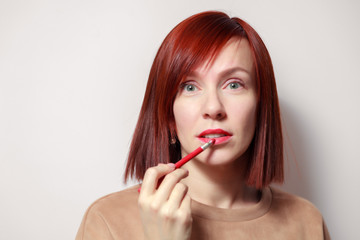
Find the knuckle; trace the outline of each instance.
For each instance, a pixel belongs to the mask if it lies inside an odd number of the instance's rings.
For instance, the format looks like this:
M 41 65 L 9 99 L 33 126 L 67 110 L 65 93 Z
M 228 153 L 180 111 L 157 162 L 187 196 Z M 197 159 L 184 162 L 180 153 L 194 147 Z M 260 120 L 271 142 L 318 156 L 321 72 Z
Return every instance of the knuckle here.
M 174 171 L 177 175 L 182 176 L 187 174 L 189 172 L 187 170 L 180 168 L 179 168 Z
M 184 169 L 180 169 L 182 168 L 178 169 L 176 170 L 178 170 L 177 175 L 178 173 L 179 177 L 184 178 L 188 176 L 189 175 L 189 171 Z
M 175 186 L 178 191 L 183 192 L 187 192 L 188 188 L 188 186 L 180 182 L 175 185 L 177 186 Z
M 139 198 L 138 201 L 138 208 L 143 211 L 147 212 L 151 211 L 151 204 L 148 198 Z
M 192 217 L 190 213 L 188 212 L 183 211 L 179 211 L 177 214 L 177 220 L 181 223 L 185 225 L 189 225 L 192 224 Z
M 168 182 L 177 182 L 178 180 L 178 179 L 175 174 L 169 173 L 171 174 L 167 174 L 164 179 L 165 180 Z
M 143 198 L 139 198 L 138 201 L 138 206 L 142 209 L 146 208 L 147 204 L 147 200 L 146 202 Z
M 157 170 L 153 167 L 151 168 L 150 168 L 146 170 L 144 178 L 153 177 L 157 175 L 158 174 Z
M 160 212 L 161 217 L 166 220 L 170 221 L 174 220 L 174 214 L 169 207 L 163 207 Z
M 178 169 L 182 171 L 182 174 L 187 175 L 189 174 L 189 171 L 185 169 L 180 169 L 182 168 Z
M 179 182 L 183 177 L 184 179 L 184 174 L 185 174 L 188 172 L 182 169 L 178 169 L 166 175 L 165 178 L 168 181 L 175 182 Z
M 158 213 L 160 209 L 159 203 L 158 205 L 156 202 L 152 202 L 149 206 L 149 210 L 154 213 Z

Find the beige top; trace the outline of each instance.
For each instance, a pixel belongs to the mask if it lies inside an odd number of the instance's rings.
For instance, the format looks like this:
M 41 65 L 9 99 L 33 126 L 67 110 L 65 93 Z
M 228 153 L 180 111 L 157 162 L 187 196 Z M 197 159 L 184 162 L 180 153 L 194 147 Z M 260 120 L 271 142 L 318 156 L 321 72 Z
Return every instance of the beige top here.
M 261 200 L 255 205 L 245 209 L 224 209 L 208 206 L 192 200 L 191 206 L 193 218 L 192 235 L 191 239 L 197 240 L 258 239 L 272 239 L 276 240 L 289 239 L 309 239 L 313 240 L 322 239 L 330 239 L 329 235 L 320 212 L 308 201 L 299 197 L 286 193 L 274 188 L 265 188 L 262 192 Z M 76 240 L 131 240 L 144 239 L 141 221 L 137 204 L 138 194 L 137 190 L 139 186 L 135 186 L 128 189 L 105 196 L 94 202 L 87 211 L 79 228 Z

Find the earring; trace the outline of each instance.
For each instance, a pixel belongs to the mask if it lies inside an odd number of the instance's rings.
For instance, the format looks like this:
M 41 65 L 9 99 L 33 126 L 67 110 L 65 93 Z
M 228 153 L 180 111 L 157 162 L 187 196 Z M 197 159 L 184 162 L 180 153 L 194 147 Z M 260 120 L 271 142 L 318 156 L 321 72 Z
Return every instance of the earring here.
M 172 137 L 170 142 L 171 144 L 175 144 L 176 142 L 176 138 Z

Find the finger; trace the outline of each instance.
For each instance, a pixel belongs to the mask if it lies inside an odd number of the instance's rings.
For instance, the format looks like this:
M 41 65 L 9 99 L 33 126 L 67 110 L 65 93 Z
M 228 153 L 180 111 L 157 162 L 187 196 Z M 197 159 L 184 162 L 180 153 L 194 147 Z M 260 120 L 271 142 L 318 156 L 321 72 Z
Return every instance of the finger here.
M 180 206 L 182 201 L 186 194 L 188 189 L 187 186 L 182 183 L 177 183 L 174 188 L 167 202 L 165 202 L 161 208 L 161 215 L 167 219 L 175 219 L 176 215 L 175 213 L 177 212 Z
M 192 222 L 191 207 L 191 199 L 189 195 L 187 194 L 186 194 L 183 199 L 179 208 L 176 214 L 176 218 L 179 224 L 177 226 L 177 232 L 181 233 L 183 235 L 190 235 L 191 231 Z
M 177 183 L 174 188 L 170 195 L 169 200 L 168 198 L 168 203 L 172 208 L 177 209 L 179 208 L 184 198 L 188 191 L 188 187 L 184 184 L 180 182 L 181 183 Z
M 159 179 L 161 178 L 175 169 L 175 165 L 171 163 L 172 164 L 159 164 L 158 166 L 147 169 L 144 176 L 141 188 L 140 196 L 143 195 L 148 195 L 153 194 L 157 187 Z
M 182 180 L 184 178 L 188 176 L 188 171 L 183 169 L 176 169 L 176 170 L 166 175 L 164 179 L 160 185 L 157 191 L 154 200 L 155 201 L 159 202 L 157 203 L 162 203 L 168 200 L 168 199 L 174 188 L 176 184 Z
M 183 211 L 184 212 L 189 213 L 191 216 L 191 199 L 189 195 L 187 194 L 186 194 L 183 199 L 180 205 L 179 210 Z

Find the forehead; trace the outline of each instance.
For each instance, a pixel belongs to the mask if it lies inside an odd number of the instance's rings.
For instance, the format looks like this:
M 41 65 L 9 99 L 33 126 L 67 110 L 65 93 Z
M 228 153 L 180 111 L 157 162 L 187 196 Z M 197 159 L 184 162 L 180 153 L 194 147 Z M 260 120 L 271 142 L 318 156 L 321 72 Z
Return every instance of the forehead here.
M 233 68 L 237 68 L 241 69 L 251 75 L 254 69 L 254 63 L 252 54 L 248 40 L 244 38 L 241 39 L 235 38 L 229 40 L 215 57 L 207 60 L 194 69 L 193 74 L 199 74 L 211 71 L 214 72 L 218 72 L 223 71 L 227 69 Z

